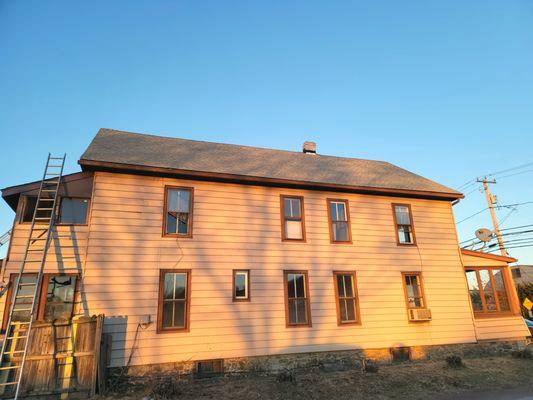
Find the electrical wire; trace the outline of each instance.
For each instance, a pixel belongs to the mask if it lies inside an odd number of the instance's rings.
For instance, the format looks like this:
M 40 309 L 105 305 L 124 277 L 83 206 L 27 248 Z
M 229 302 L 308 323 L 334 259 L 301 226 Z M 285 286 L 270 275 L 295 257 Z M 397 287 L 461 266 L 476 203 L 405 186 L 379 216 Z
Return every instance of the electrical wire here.
M 508 172 L 518 169 L 520 169 L 531 166 L 533 165 L 533 162 L 529 162 L 529 163 L 522 164 L 517 166 L 508 168 L 503 170 L 497 171 L 487 175 L 488 176 L 493 176 Z
M 488 207 L 476 212 L 476 213 L 469 216 L 456 223 L 457 224 L 459 224 L 480 214 L 488 209 Z

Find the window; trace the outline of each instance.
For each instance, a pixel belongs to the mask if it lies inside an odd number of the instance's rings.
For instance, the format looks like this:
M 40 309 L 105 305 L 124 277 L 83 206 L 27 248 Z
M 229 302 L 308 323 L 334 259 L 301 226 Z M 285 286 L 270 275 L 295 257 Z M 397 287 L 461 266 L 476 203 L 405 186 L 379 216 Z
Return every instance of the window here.
M 172 236 L 192 237 L 192 217 L 193 189 L 191 188 L 175 187 L 166 187 L 165 200 L 164 234 Z
M 171 331 L 185 331 L 189 329 L 190 284 L 190 270 L 161 270 L 160 275 L 159 300 L 158 317 L 158 332 Z
M 249 270 L 233 270 L 233 301 L 250 301 L 249 278 Z
M 87 223 L 87 217 L 88 211 L 89 199 L 81 198 L 76 198 L 62 197 L 61 200 L 60 207 L 59 216 L 58 220 L 60 224 L 64 224 L 83 225 Z
M 31 223 L 32 221 L 34 212 L 36 207 L 37 197 L 35 196 L 24 196 L 22 201 L 23 201 L 21 217 L 19 222 L 26 223 Z M 40 211 L 36 217 L 49 217 L 50 213 Z
M 485 268 L 469 268 L 465 270 L 472 306 L 475 314 L 486 314 L 511 312 L 507 291 L 506 280 L 504 273 L 504 268 L 494 268 L 489 267 Z
M 51 321 L 58 319 L 68 319 L 72 317 L 73 308 L 75 300 L 75 295 L 77 280 L 77 276 L 45 276 L 43 280 L 43 288 L 42 292 L 44 297 L 44 302 L 45 306 L 41 308 L 40 320 Z
M 328 206 L 330 229 L 330 238 L 332 243 L 351 243 L 351 232 L 349 214 L 349 206 L 347 200 L 336 200 L 328 199 Z
M 293 271 L 284 271 L 286 310 L 286 322 L 287 326 L 311 326 L 311 320 L 309 299 L 308 290 L 308 281 L 307 272 Z
M 342 325 L 359 323 L 359 314 L 356 283 L 355 272 L 333 272 L 334 279 L 334 283 L 337 306 L 338 325 Z
M 304 216 L 303 197 L 281 196 L 282 222 L 282 240 L 305 241 L 305 229 Z
M 405 296 L 408 309 L 414 309 L 425 308 L 427 307 L 425 299 L 422 281 L 421 273 L 414 272 L 416 273 L 402 273 Z
M 402 204 L 393 204 L 393 212 L 397 233 L 397 243 L 400 245 L 412 245 L 416 244 L 412 219 L 411 209 L 410 205 Z
M 70 319 L 74 312 L 74 307 L 76 299 L 78 277 L 75 275 L 62 275 L 44 274 L 40 292 L 38 295 L 37 311 L 37 319 L 41 321 L 51 321 L 59 319 Z M 36 287 L 32 285 L 29 286 L 25 285 L 20 287 L 19 294 L 19 298 L 15 305 L 15 309 L 26 309 L 31 307 L 33 293 Z M 10 275 L 9 286 L 2 325 L 2 330 L 6 329 L 8 321 L 10 308 L 14 297 L 14 288 L 18 279 L 18 274 L 14 273 Z M 22 283 L 26 284 L 31 283 L 36 283 L 37 279 L 37 275 L 32 273 L 22 275 Z M 22 321 L 27 320 L 28 311 L 13 314 L 13 321 Z

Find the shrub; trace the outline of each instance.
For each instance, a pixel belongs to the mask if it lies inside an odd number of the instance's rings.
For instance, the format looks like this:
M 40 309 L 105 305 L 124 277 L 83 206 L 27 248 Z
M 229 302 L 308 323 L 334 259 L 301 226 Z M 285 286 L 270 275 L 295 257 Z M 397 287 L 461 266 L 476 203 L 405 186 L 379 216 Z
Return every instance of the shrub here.
M 457 355 L 451 355 L 447 357 L 446 358 L 446 362 L 448 366 L 448 367 L 455 368 L 460 368 L 464 367 L 464 364 L 461 357 Z
M 362 371 L 364 372 L 373 373 L 377 373 L 379 369 L 379 368 L 378 364 L 371 359 L 363 359 L 362 362 Z
M 155 399 L 174 399 L 180 397 L 183 393 L 183 386 L 181 381 L 173 379 L 164 379 L 155 385 L 152 390 L 149 396 Z
M 295 376 L 293 371 L 288 369 L 286 369 L 282 371 L 277 375 L 276 380 L 279 382 L 291 382 L 295 381 Z
M 523 348 L 525 349 L 516 350 L 512 352 L 512 356 L 516 358 L 525 359 L 531 359 L 533 358 L 533 354 L 530 348 Z

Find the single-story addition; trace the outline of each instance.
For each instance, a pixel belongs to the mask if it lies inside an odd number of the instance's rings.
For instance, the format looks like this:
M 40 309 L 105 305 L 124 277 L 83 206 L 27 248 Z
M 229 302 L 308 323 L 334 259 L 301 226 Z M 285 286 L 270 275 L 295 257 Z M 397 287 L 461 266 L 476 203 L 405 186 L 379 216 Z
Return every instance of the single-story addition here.
M 463 194 L 386 162 L 319 155 L 314 144 L 307 141 L 302 152 L 295 152 L 189 140 L 101 129 L 79 160 L 82 172 L 63 176 L 53 239 L 47 258 L 37 318 L 44 320 L 105 314 L 103 333 L 110 336 L 109 367 L 220 360 L 265 356 L 319 354 L 326 352 L 359 351 L 363 353 L 400 347 L 430 348 L 488 341 L 522 341 L 530 334 L 520 316 L 518 300 L 508 264 L 513 258 L 463 250 L 459 248 L 452 206 Z M 22 260 L 39 182 L 4 188 L 1 195 L 16 213 L 4 278 L 13 280 Z M 1 310 L 11 301 L 8 293 L 1 297 Z

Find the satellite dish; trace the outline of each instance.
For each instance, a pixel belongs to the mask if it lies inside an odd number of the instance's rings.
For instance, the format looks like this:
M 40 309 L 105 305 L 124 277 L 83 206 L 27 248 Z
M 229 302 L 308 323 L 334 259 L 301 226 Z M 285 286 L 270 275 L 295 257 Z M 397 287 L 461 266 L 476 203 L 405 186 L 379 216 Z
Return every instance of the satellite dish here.
M 492 232 L 490 229 L 484 228 L 480 228 L 475 231 L 475 235 L 480 241 L 485 242 L 489 242 L 492 238 Z

